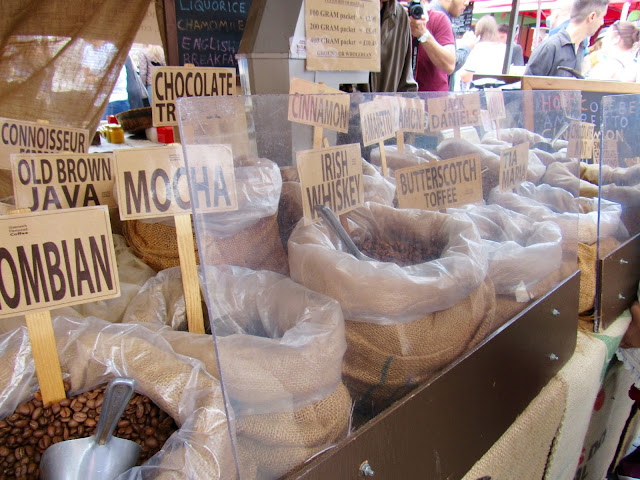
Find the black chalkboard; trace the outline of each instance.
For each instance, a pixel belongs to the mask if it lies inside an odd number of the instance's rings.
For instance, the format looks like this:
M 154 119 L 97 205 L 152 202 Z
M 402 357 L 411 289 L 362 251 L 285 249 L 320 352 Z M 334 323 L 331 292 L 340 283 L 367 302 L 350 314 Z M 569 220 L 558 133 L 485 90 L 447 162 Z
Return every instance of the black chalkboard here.
M 168 42 L 176 41 L 177 49 L 169 48 L 170 52 L 174 52 L 176 58 L 170 58 L 170 64 L 178 66 L 189 64 L 201 67 L 237 67 L 237 61 L 235 57 L 243 34 L 252 0 L 174 0 L 174 9 L 171 13 L 175 13 L 175 35 L 171 35 L 172 28 L 168 28 Z M 166 26 L 172 27 L 170 20 Z
M 456 36 L 460 36 L 471 29 L 474 2 L 470 2 L 465 8 L 463 12 L 459 17 L 453 18 L 451 20 L 454 33 Z

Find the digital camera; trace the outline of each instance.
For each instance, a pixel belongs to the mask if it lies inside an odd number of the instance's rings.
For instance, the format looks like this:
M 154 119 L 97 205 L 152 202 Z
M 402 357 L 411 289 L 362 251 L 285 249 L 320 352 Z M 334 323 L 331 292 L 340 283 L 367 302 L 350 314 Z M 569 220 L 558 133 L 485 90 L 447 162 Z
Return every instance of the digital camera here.
M 416 19 L 421 19 L 424 13 L 424 8 L 422 5 L 420 0 L 412 0 L 408 5 L 408 12 L 410 16 Z

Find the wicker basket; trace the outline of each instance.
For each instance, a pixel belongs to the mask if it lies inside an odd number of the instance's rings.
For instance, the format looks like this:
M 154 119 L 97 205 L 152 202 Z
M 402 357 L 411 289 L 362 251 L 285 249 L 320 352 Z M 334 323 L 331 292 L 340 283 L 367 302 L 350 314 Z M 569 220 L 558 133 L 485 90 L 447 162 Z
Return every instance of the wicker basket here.
M 115 116 L 125 132 L 135 133 L 143 131 L 148 128 L 152 127 L 152 110 L 150 106 L 141 108 L 124 111 Z

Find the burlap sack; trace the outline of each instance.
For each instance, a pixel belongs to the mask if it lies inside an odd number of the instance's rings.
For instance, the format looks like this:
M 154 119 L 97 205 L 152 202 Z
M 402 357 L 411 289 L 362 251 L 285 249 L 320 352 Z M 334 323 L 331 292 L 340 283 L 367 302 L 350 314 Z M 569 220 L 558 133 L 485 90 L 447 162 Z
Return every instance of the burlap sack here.
M 63 376 L 71 384 L 71 394 L 75 395 L 108 382 L 112 377 L 121 376 L 133 377 L 137 382 L 136 391 L 147 396 L 157 405 L 174 418 L 180 429 L 172 435 L 159 452 L 142 467 L 135 467 L 118 478 L 133 480 L 153 478 L 214 479 L 236 479 L 236 473 L 223 397 L 218 381 L 206 372 L 200 362 L 175 353 L 161 336 L 142 326 L 113 324 L 91 317 L 83 319 L 58 316 L 53 319 L 53 323 Z M 23 327 L 0 337 L 0 357 L 4 367 L 0 369 L 0 418 L 7 416 L 21 403 L 33 397 L 37 384 L 27 330 Z
M 194 248 L 196 248 L 195 231 L 199 232 L 201 243 L 207 245 L 205 251 L 199 250 L 200 260 L 207 264 L 227 264 L 243 266 L 254 269 L 264 269 L 286 274 L 288 270 L 287 259 L 280 240 L 277 217 L 277 210 L 282 184 L 277 165 L 269 160 L 251 157 L 236 157 L 234 161 L 236 182 L 236 190 L 239 206 L 237 211 L 212 214 L 199 214 L 194 224 Z M 154 222 L 132 220 L 124 223 L 123 234 L 135 254 L 157 271 L 180 265 L 175 230 L 172 219 Z
M 430 151 L 407 144 L 404 144 L 404 152 L 399 152 L 397 145 L 388 145 L 384 146 L 385 157 L 388 170 L 388 177 L 394 178 L 396 170 L 428 163 L 431 161 L 436 161 L 440 158 Z M 381 158 L 380 147 L 372 148 L 370 155 L 370 162 L 377 167 L 381 169 Z
M 346 435 L 350 416 L 351 400 L 341 380 L 342 359 L 346 346 L 342 313 L 337 302 L 307 289 L 280 275 L 269 271 L 255 272 L 238 267 L 207 267 L 201 279 L 207 286 L 212 322 L 226 393 L 235 413 L 240 453 L 256 459 L 259 472 L 269 478 L 279 477 Z M 161 328 L 160 332 L 176 351 L 202 361 L 212 375 L 218 376 L 218 365 L 211 336 L 175 331 L 186 327 L 180 269 L 172 268 L 161 272 L 147 283 L 129 306 L 125 315 L 126 322 L 150 322 Z
M 371 238 L 380 243 L 400 241 L 407 245 L 428 245 L 438 252 L 437 258 L 417 265 L 401 267 L 392 262 L 359 261 L 345 251 L 344 247 L 324 224 L 308 225 L 298 224 L 289 241 L 289 256 L 292 279 L 312 289 L 339 300 L 345 315 L 348 345 L 343 370 L 346 383 L 352 394 L 360 403 L 379 410 L 414 386 L 427 380 L 485 337 L 490 330 L 495 310 L 495 293 L 491 281 L 486 279 L 487 261 L 477 230 L 467 216 L 417 210 L 399 210 L 368 202 L 362 207 L 348 214 L 352 234 L 357 243 L 364 238 Z

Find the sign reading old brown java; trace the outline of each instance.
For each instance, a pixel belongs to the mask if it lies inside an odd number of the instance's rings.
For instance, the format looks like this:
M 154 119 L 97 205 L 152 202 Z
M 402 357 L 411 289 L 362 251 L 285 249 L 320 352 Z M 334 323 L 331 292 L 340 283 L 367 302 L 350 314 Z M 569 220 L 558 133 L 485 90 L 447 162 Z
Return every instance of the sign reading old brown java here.
M 0 217 L 0 318 L 4 318 L 54 308 L 119 297 L 120 291 L 109 216 L 107 206 L 80 208 L 10 215 Z
M 422 165 L 397 170 L 395 176 L 399 208 L 414 208 L 432 210 L 464 205 L 482 200 L 481 162 L 477 154 L 473 154 L 444 161 L 432 162 Z
M 363 204 L 364 190 L 362 179 L 362 164 L 359 144 L 348 144 L 334 147 L 301 151 L 297 152 L 296 156 L 297 166 L 301 183 L 303 207 L 303 213 L 306 218 L 315 221 L 320 220 L 314 207 L 319 204 L 328 206 L 337 216 L 348 212 Z
M 160 217 L 192 212 L 192 207 L 187 180 L 187 171 L 180 146 L 167 146 L 154 148 L 117 150 L 115 154 L 119 211 L 121 220 Z M 226 145 L 189 145 L 189 166 L 196 192 L 195 207 L 202 212 L 217 212 L 237 210 L 238 206 L 235 188 L 235 179 L 231 146 Z
M 116 207 L 113 191 L 115 174 L 112 157 L 106 153 L 77 155 L 67 154 L 45 154 L 41 155 L 15 154 L 11 155 L 11 162 L 14 197 L 17 208 L 29 208 L 33 211 L 101 205 Z

